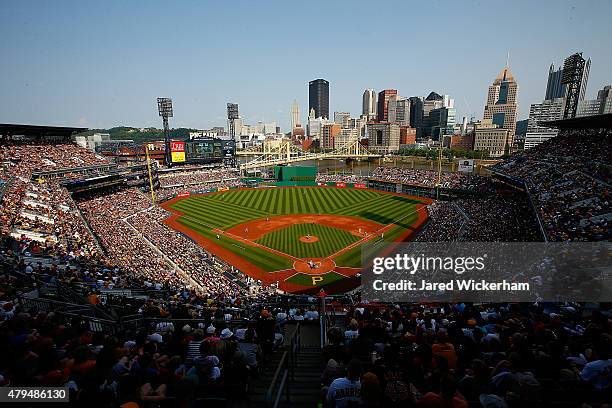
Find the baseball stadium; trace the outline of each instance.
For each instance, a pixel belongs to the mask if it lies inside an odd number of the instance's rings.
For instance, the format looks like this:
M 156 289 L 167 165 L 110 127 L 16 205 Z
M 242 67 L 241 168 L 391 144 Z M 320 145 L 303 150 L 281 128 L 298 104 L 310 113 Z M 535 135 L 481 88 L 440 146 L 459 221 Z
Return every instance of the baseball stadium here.
M 612 0 L 476 1 L 66 1 L 2 0 L 0 11 L 0 407 L 105 408 L 612 408 L 612 23 Z
M 109 408 L 300 407 L 332 406 L 334 383 L 349 377 L 362 382 L 361 399 L 378 376 L 388 382 L 376 398 L 392 407 L 419 406 L 438 397 L 439 387 L 447 387 L 461 404 L 442 406 L 486 407 L 488 400 L 525 406 L 566 408 L 602 404 L 608 400 L 610 383 L 603 375 L 610 355 L 610 305 L 597 296 L 550 301 L 494 301 L 429 300 L 401 301 L 389 296 L 375 299 L 366 297 L 367 259 L 403 244 L 457 248 L 464 244 L 485 243 L 499 248 L 508 243 L 526 243 L 525 253 L 512 252 L 503 263 L 511 266 L 541 244 L 572 243 L 605 244 L 609 239 L 609 153 L 612 119 L 611 114 L 551 122 L 559 135 L 535 147 L 497 160 L 443 159 L 439 148 L 437 158 L 422 160 L 410 156 L 374 154 L 361 144 L 331 153 L 305 153 L 285 139 L 274 149 L 265 145 L 239 152 L 228 139 L 186 138 L 143 144 L 107 141 L 90 150 L 85 128 L 0 124 L 1 276 L 0 283 L 0 398 L 48 398 L 50 403 Z M 581 265 L 570 259 L 573 289 L 594 284 L 600 293 L 610 292 L 609 274 L 585 280 Z M 559 271 L 553 269 L 529 281 L 539 289 Z

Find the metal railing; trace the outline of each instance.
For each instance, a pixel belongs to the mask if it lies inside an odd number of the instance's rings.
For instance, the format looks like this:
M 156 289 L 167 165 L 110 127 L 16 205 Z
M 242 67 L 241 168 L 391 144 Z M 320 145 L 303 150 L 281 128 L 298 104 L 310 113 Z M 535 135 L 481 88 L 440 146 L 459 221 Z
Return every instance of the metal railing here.
M 96 317 L 96 312 L 91 305 L 81 305 L 48 299 L 38 298 L 31 298 L 24 296 L 19 296 L 18 299 L 22 307 L 26 310 L 35 310 L 40 312 L 53 313 L 64 322 L 70 322 L 78 319 L 79 323 L 84 324 L 93 332 L 102 332 L 112 334 L 121 332 L 121 326 L 114 320 L 100 318 Z
M 80 293 L 63 282 L 57 281 L 56 283 L 57 293 L 60 298 L 68 302 L 81 305 L 87 305 L 89 304 L 87 298 L 81 293 Z M 112 315 L 102 307 L 98 305 L 89 305 L 93 311 L 98 315 L 104 319 L 108 319 L 109 320 L 114 319 Z
M 531 210 L 535 217 L 538 224 L 539 230 L 544 242 L 548 242 L 548 236 L 543 224 L 540 214 L 534 202 L 531 192 L 530 192 L 528 184 L 525 181 L 525 189 L 528 199 Z
M 284 391 L 286 398 L 286 402 L 290 402 L 289 369 L 289 360 L 288 356 L 289 354 L 286 350 L 282 356 L 271 382 L 266 392 L 266 404 L 268 408 L 277 408 Z
M 295 330 L 290 340 L 289 361 L 290 375 L 292 382 L 295 378 L 295 370 L 298 366 L 299 354 L 301 350 L 301 324 L 298 322 L 295 328 Z
M 172 323 L 175 329 L 178 330 L 187 324 L 194 328 L 202 324 L 211 324 L 217 327 L 226 327 L 233 330 L 256 322 L 256 320 L 246 319 L 234 319 L 230 320 L 197 318 L 193 319 L 159 318 L 147 317 L 139 313 L 127 315 L 115 318 L 108 318 L 101 313 L 98 306 L 85 303 L 69 302 L 37 297 L 32 297 L 25 295 L 20 295 L 18 299 L 23 309 L 49 313 L 53 312 L 67 322 L 77 317 L 81 323 L 86 323 L 92 331 L 101 331 L 109 333 L 134 332 L 143 329 L 155 329 L 158 323 Z M 297 366 L 297 354 L 301 349 L 300 330 L 299 323 L 291 339 L 291 354 L 292 367 Z
M 284 392 L 287 402 L 290 402 L 290 381 L 295 381 L 295 371 L 298 366 L 299 354 L 301 350 L 301 324 L 298 322 L 290 339 L 289 346 L 289 350 L 284 352 L 279 363 L 272 379 L 266 393 L 266 405 L 270 408 L 277 408 Z

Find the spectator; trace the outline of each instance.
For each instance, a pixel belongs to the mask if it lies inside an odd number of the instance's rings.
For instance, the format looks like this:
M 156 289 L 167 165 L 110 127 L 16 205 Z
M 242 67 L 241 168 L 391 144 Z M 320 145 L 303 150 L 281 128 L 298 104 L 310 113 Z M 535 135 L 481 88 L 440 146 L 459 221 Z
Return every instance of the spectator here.
M 360 402 L 361 394 L 361 383 L 360 378 L 362 370 L 362 366 L 360 361 L 356 359 L 352 359 L 349 363 L 347 369 L 347 373 L 345 377 L 336 379 L 331 383 L 327 392 L 326 400 L 329 408 L 345 408 Z
M 440 385 L 440 392 L 438 393 L 430 392 L 426 394 L 418 401 L 417 406 L 419 408 L 444 408 L 448 407 L 457 408 L 467 408 L 468 404 L 464 397 L 457 391 L 454 378 L 450 375 L 447 375 L 442 378 Z

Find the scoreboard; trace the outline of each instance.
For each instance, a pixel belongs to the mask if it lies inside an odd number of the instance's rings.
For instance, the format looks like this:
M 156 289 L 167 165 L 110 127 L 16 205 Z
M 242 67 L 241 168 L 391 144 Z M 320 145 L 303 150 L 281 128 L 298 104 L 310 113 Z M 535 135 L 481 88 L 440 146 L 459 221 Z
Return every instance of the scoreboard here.
M 216 138 L 201 138 L 183 142 L 185 147 L 186 162 L 209 162 L 233 159 L 235 155 L 235 141 Z

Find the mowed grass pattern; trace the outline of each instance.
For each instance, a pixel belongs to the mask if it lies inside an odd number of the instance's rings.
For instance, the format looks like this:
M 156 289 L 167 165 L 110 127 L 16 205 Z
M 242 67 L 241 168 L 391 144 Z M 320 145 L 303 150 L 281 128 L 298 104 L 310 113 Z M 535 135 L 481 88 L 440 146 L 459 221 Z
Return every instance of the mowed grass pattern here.
M 271 271 L 282 270 L 291 268 L 293 264 L 293 260 L 274 254 L 262 248 L 247 245 L 243 243 L 221 235 L 217 240 L 216 233 L 191 218 L 180 217 L 178 222 L 188 227 L 218 245 L 238 255 L 247 261 L 260 268 L 266 271 Z
M 343 248 L 361 239 L 346 231 L 324 225 L 307 223 L 309 224 L 296 224 L 267 234 L 256 241 L 264 246 L 278 250 L 298 258 L 324 258 L 337 252 Z M 302 242 L 299 238 L 307 235 L 316 236 L 319 240 L 316 242 Z
M 228 191 L 220 193 L 187 197 L 172 204 L 171 208 L 185 214 L 178 218 L 178 222 L 191 228 L 205 237 L 221 245 L 266 271 L 286 269 L 290 260 L 268 252 L 264 249 L 249 245 L 223 236 L 221 240 L 217 240 L 213 229 L 225 230 L 255 219 L 263 219 L 277 215 L 298 214 L 334 214 L 352 216 L 376 222 L 382 226 L 394 223 L 399 226 L 385 235 L 385 241 L 406 231 L 417 219 L 415 204 L 420 202 L 406 197 L 386 194 L 368 190 L 320 187 L 322 188 L 266 188 Z M 308 234 L 296 226 L 273 232 L 260 239 L 260 244 L 300 258 L 329 256 L 358 239 L 347 232 L 330 227 L 325 227 L 319 232 L 309 232 L 319 237 L 320 241 L 316 243 L 302 244 L 298 237 Z M 337 265 L 357 267 L 360 263 L 360 249 L 356 247 L 335 258 Z
M 414 206 L 418 201 L 403 197 L 390 195 L 367 190 L 334 188 L 263 188 L 261 189 L 230 191 L 216 194 L 188 197 L 172 205 L 173 209 L 178 210 L 212 228 L 226 229 L 253 219 L 264 218 L 268 216 L 292 214 L 335 214 L 355 216 L 373 221 L 383 225 L 393 223 L 414 211 Z

